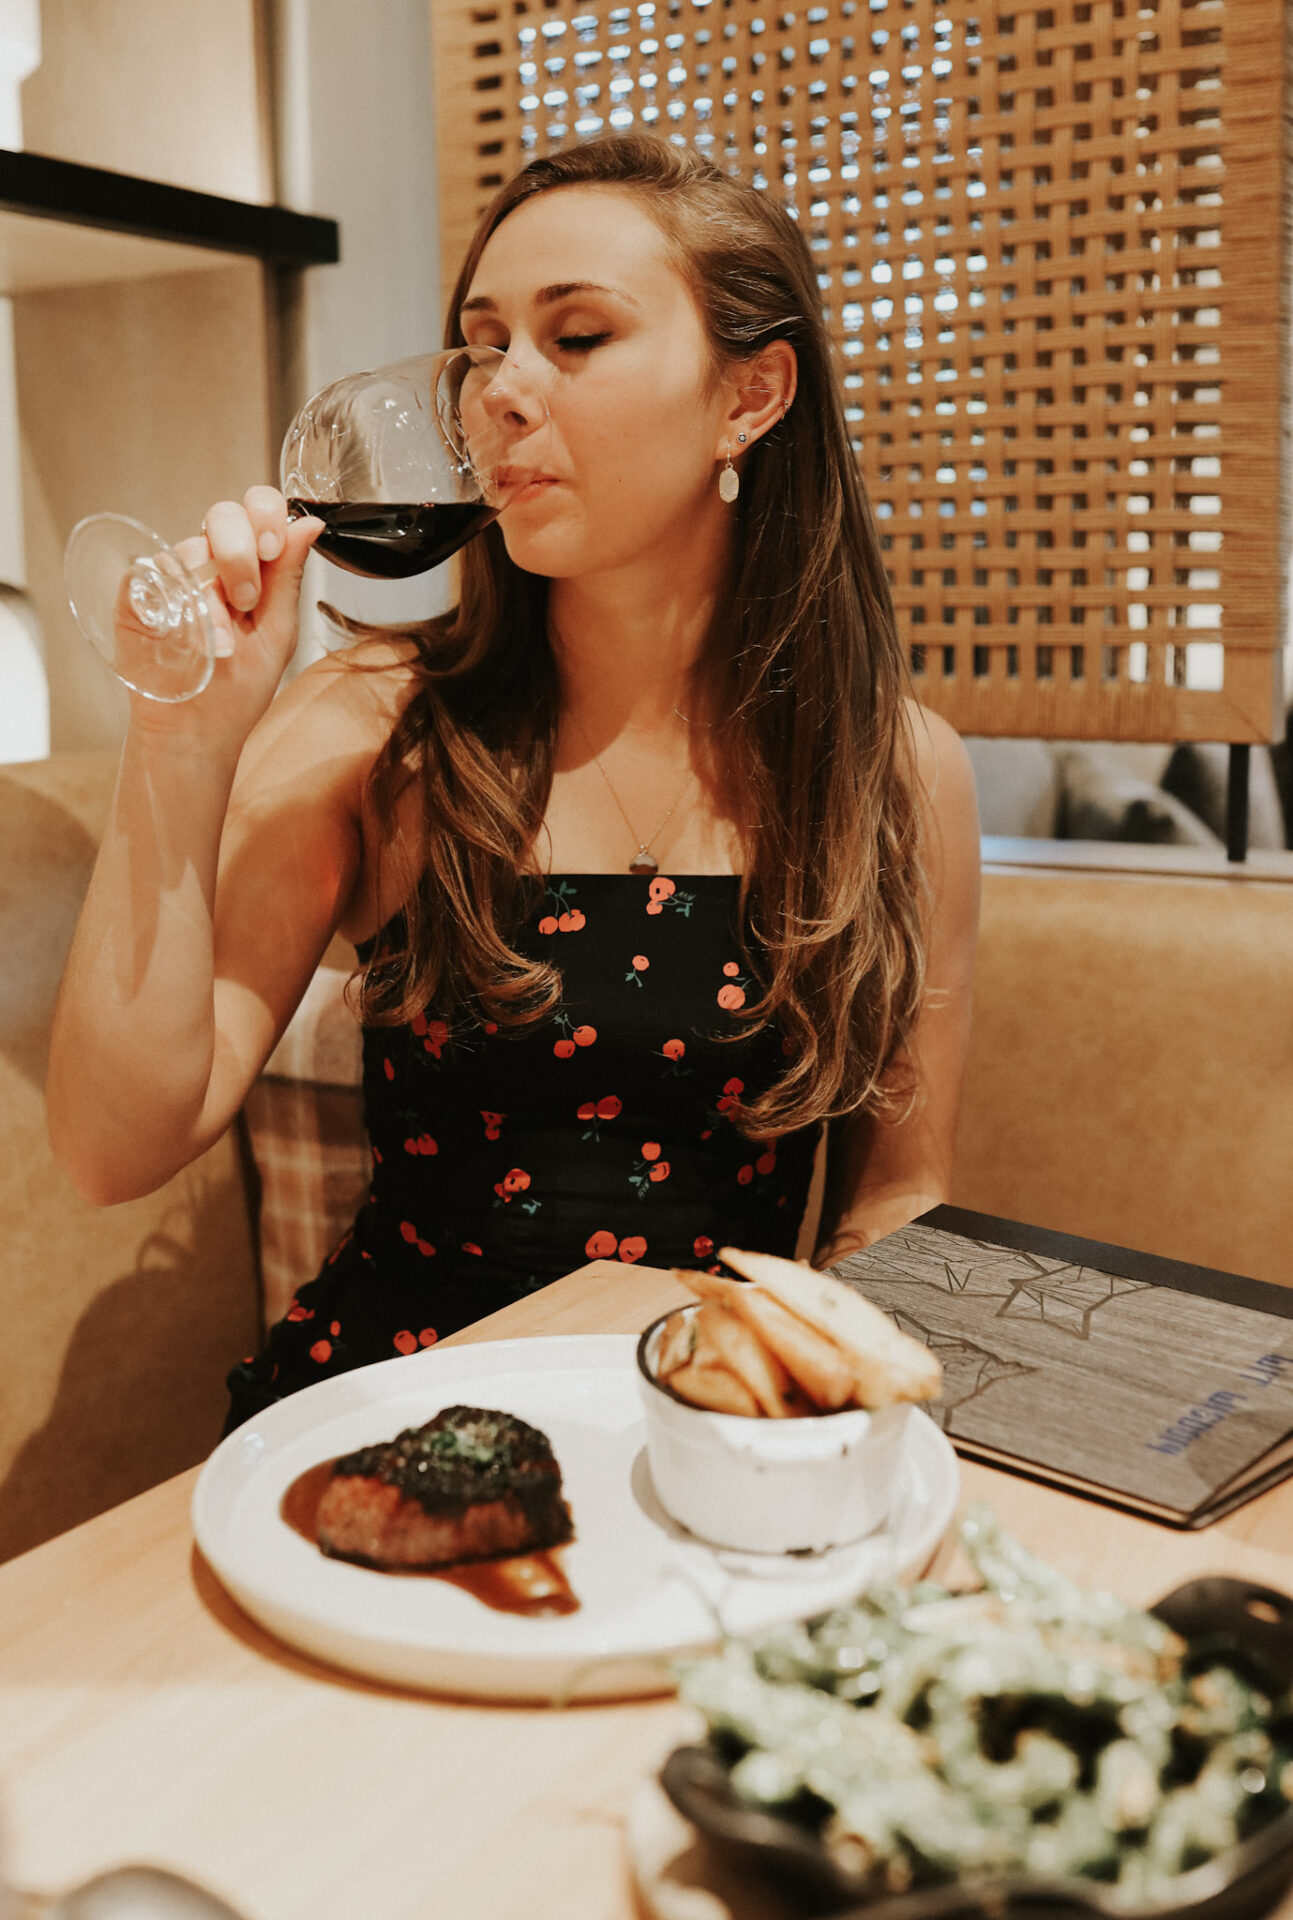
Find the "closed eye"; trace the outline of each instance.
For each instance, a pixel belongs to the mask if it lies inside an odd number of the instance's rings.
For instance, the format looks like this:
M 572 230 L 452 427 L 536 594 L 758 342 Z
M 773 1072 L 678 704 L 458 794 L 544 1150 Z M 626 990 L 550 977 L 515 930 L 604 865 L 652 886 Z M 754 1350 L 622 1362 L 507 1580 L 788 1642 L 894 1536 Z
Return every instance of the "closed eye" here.
M 562 350 L 577 353 L 590 351 L 611 337 L 608 331 L 597 333 L 559 336 L 556 343 Z

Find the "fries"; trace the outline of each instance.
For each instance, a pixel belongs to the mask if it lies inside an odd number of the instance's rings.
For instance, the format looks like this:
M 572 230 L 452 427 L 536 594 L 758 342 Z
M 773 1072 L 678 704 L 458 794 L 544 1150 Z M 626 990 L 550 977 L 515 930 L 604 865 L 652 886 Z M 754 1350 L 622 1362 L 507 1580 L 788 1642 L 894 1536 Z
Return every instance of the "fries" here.
M 929 1349 L 900 1331 L 884 1313 L 843 1282 L 803 1265 L 776 1257 L 722 1248 L 721 1258 L 745 1279 L 736 1281 L 712 1274 L 675 1269 L 675 1277 L 701 1298 L 692 1314 L 672 1316 L 663 1332 L 654 1367 L 658 1378 L 687 1401 L 710 1410 L 777 1418 L 856 1407 L 873 1409 L 937 1396 L 941 1385 L 941 1366 Z
M 764 1346 L 746 1323 L 722 1304 L 711 1300 L 702 1303 L 693 1320 L 699 1342 L 713 1350 L 721 1364 L 737 1378 L 753 1397 L 757 1411 L 768 1417 L 785 1417 L 794 1410 L 791 1376 L 777 1355 Z

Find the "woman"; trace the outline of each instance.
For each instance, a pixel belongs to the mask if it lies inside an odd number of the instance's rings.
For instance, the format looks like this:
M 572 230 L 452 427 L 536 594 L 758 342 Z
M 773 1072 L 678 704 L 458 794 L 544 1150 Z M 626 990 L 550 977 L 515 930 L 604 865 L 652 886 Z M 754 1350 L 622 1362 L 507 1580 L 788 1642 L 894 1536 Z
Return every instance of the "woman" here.
M 373 1188 L 352 1232 L 272 1334 L 267 1354 L 231 1374 L 235 1420 L 325 1374 L 417 1348 L 593 1257 L 708 1264 L 718 1244 L 794 1249 L 822 1122 L 833 1121 L 816 1261 L 823 1265 L 899 1226 L 947 1194 L 977 912 L 977 826 L 967 756 L 947 726 L 909 704 L 880 553 L 846 438 L 808 246 L 774 202 L 670 144 L 637 136 L 593 142 L 525 169 L 486 212 L 450 303 L 449 342 L 494 345 L 547 396 L 549 423 L 518 440 L 512 480 L 529 476 L 500 521 L 463 552 L 460 607 L 403 637 L 375 636 L 273 692 L 294 645 L 300 576 L 317 521 L 288 522 L 283 497 L 265 486 L 214 507 L 182 557 L 219 568 L 223 653 L 208 691 L 178 708 L 134 702 L 114 808 L 67 971 L 50 1060 L 49 1108 L 55 1145 L 84 1195 L 103 1203 L 149 1191 L 212 1142 L 236 1114 L 336 930 L 358 944 Z

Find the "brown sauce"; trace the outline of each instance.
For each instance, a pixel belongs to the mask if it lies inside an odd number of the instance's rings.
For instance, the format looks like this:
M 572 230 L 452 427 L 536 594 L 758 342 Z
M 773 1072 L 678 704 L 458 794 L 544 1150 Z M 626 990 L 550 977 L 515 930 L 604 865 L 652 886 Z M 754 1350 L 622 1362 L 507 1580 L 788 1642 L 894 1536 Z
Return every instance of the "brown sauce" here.
M 438 1568 L 377 1569 L 414 1577 L 439 1579 L 462 1589 L 491 1609 L 529 1616 L 573 1613 L 581 1604 L 569 1584 L 558 1549 Z M 286 1489 L 279 1509 L 284 1523 L 312 1544 L 318 1545 L 317 1511 L 335 1464 L 330 1458 L 304 1471 Z
M 511 1556 L 497 1560 L 467 1563 L 427 1572 L 472 1594 L 478 1601 L 492 1609 L 530 1616 L 568 1614 L 578 1610 L 580 1604 L 559 1561 L 560 1548 L 535 1553 Z
M 317 1522 L 319 1505 L 331 1475 L 334 1463 L 333 1459 L 326 1459 L 297 1476 L 284 1493 L 280 1508 L 281 1517 L 290 1528 L 314 1545 L 318 1544 Z

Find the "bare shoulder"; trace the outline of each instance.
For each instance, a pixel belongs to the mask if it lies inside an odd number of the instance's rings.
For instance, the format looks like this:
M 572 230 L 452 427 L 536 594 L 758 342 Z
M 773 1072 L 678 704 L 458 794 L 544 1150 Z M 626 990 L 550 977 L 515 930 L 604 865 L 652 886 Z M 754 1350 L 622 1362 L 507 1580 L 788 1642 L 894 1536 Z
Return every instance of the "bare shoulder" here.
M 924 856 L 936 903 L 930 952 L 940 949 L 937 966 L 971 966 L 979 908 L 980 844 L 976 789 L 971 761 L 961 738 L 941 716 L 908 700 L 906 714 L 912 746 L 912 759 L 923 824 Z
M 375 639 L 315 661 L 282 688 L 248 742 L 240 767 L 240 785 L 270 762 L 278 775 L 299 764 L 318 774 L 321 756 L 339 756 L 346 765 L 366 754 L 370 763 L 387 739 L 415 686 L 411 645 Z
M 941 715 L 909 698 L 903 702 L 915 775 L 926 802 L 940 812 L 944 806 L 975 806 L 974 776 L 969 755 L 959 735 Z

